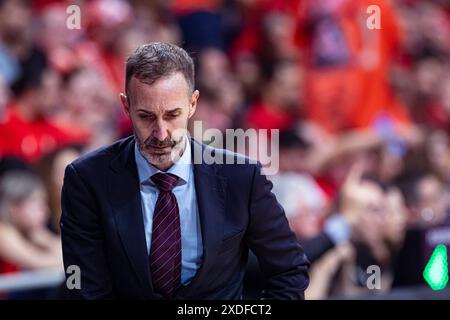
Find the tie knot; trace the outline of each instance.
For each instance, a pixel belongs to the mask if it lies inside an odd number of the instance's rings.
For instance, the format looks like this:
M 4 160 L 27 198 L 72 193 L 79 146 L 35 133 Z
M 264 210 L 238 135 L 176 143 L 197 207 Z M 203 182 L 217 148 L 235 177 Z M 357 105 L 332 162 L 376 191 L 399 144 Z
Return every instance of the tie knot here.
M 154 174 L 151 178 L 152 180 L 160 190 L 166 191 L 170 191 L 174 188 L 177 183 L 179 178 L 175 175 L 168 173 L 162 173 L 161 172 Z

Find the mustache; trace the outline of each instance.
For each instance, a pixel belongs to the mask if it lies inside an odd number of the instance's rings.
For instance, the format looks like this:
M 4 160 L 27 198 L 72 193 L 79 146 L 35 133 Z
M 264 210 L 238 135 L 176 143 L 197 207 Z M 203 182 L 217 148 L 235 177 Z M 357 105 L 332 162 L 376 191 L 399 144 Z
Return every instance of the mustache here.
M 178 143 L 175 141 L 168 137 L 162 141 L 159 140 L 155 138 L 150 138 L 144 141 L 143 146 L 146 147 L 164 148 L 169 147 L 173 147 Z

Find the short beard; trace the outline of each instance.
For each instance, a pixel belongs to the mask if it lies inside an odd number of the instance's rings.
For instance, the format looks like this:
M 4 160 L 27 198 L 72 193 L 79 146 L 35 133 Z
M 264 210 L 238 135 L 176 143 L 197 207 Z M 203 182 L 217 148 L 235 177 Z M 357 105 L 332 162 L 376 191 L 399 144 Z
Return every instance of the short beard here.
M 158 168 L 162 167 L 169 167 L 178 160 L 181 156 L 184 149 L 183 144 L 184 136 L 181 136 L 178 141 L 168 138 L 163 141 L 159 141 L 155 139 L 148 139 L 144 141 L 141 140 L 135 131 L 134 134 L 138 148 L 143 157 L 151 164 Z M 158 155 L 149 153 L 147 148 L 152 146 L 157 147 L 170 147 L 170 152 L 164 154 Z

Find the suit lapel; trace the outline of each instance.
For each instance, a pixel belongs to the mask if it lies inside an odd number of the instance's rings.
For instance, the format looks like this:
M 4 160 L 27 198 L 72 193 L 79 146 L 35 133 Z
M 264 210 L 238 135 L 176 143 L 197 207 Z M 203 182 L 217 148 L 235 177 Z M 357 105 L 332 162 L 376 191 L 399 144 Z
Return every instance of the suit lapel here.
M 111 167 L 114 172 L 111 176 L 110 185 L 110 198 L 116 224 L 120 239 L 134 271 L 146 293 L 153 292 L 150 276 L 149 262 L 148 259 L 140 195 L 140 190 L 138 176 L 134 156 L 134 139 L 131 139 L 123 151 L 111 163 Z
M 197 154 L 203 152 L 204 146 L 193 140 L 191 140 L 193 162 L 194 164 L 194 180 L 196 192 L 202 236 L 203 246 L 203 260 L 200 268 L 188 286 L 182 287 L 177 293 L 177 298 L 189 297 L 191 292 L 195 293 L 200 285 L 204 285 L 209 272 L 217 261 L 216 257 L 221 241 L 223 233 L 223 223 L 225 211 L 225 200 L 227 183 L 225 178 L 217 174 L 217 165 L 208 165 L 204 163 L 198 164 L 194 163 L 194 159 L 202 159 Z

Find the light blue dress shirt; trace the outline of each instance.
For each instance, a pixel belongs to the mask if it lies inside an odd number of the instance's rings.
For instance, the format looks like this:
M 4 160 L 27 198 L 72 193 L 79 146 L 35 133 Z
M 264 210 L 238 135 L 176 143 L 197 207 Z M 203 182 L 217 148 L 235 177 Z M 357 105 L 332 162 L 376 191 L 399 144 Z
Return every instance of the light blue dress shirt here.
M 169 169 L 165 172 L 174 174 L 180 178 L 177 184 L 172 191 L 177 199 L 179 208 L 181 232 L 182 254 L 182 260 L 181 283 L 186 286 L 195 275 L 201 264 L 203 253 L 203 248 L 200 223 L 195 188 L 193 166 L 192 162 L 190 141 L 185 136 L 186 146 L 184 152 L 178 161 Z M 156 202 L 160 191 L 150 178 L 150 177 L 157 173 L 162 171 L 150 164 L 142 155 L 135 143 L 135 156 L 140 184 L 140 191 L 147 249 L 150 255 L 151 245 L 153 216 Z

